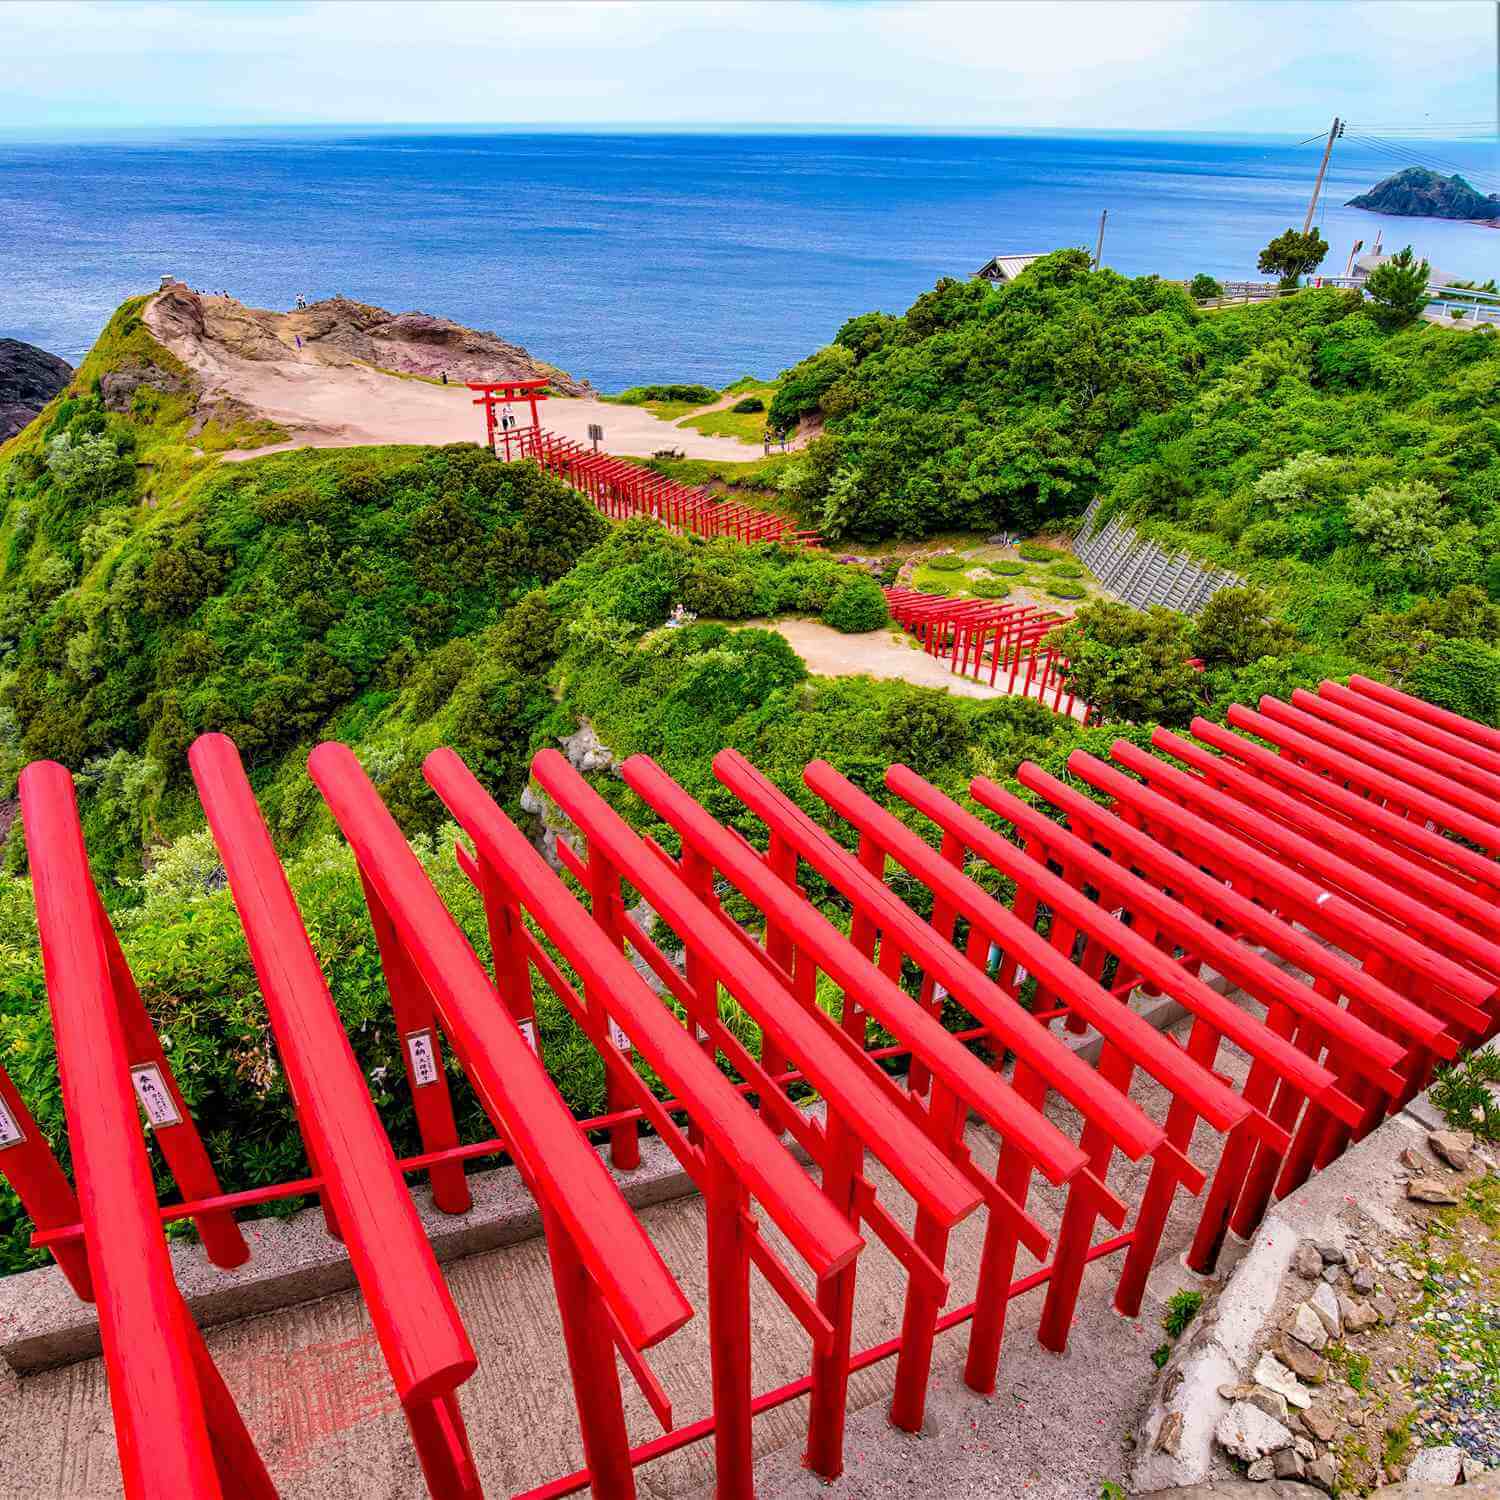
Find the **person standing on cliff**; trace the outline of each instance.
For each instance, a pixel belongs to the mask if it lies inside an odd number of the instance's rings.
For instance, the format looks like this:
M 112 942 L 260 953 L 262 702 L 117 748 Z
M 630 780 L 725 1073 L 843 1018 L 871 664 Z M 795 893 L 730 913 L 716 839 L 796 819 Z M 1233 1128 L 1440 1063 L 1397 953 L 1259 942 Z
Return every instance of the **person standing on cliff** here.
M 441 372 L 441 382 L 445 387 L 448 383 L 448 379 L 446 371 Z

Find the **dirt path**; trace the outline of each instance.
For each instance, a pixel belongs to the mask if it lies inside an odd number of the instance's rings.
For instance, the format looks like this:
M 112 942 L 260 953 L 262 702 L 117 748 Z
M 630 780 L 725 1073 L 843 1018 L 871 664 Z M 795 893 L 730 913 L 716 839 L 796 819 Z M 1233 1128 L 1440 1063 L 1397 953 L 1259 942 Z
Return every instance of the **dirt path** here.
M 235 460 L 300 446 L 356 446 L 391 443 L 438 444 L 483 441 L 483 416 L 464 387 L 434 385 L 358 367 L 258 366 L 233 371 L 224 384 L 228 393 L 256 408 L 294 434 L 289 442 L 253 450 L 235 450 L 224 457 Z M 562 436 L 588 444 L 591 423 L 604 427 L 603 447 L 614 454 L 647 457 L 661 449 L 673 449 L 687 457 L 751 461 L 760 452 L 730 438 L 711 437 L 672 425 L 639 408 L 583 398 L 549 398 L 540 409 L 544 427 Z
M 1003 685 L 991 686 L 954 674 L 945 663 L 910 645 L 908 637 L 885 629 L 857 635 L 842 634 L 819 622 L 801 619 L 754 622 L 778 632 L 790 643 L 813 675 L 834 677 L 860 675 L 946 690 L 957 696 L 989 699 L 1010 696 Z M 1085 709 L 1075 703 L 1072 716 L 1081 720 Z

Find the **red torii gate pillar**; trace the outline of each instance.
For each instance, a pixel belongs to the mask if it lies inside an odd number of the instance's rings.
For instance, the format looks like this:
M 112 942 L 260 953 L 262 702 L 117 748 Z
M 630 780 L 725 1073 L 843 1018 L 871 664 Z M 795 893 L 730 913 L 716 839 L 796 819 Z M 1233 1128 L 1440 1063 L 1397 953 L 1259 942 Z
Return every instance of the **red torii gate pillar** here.
M 544 378 L 526 380 L 494 382 L 465 382 L 468 388 L 478 393 L 472 403 L 485 407 L 487 442 L 492 452 L 497 452 L 497 432 L 503 447 L 501 455 L 508 461 L 514 457 L 522 457 L 531 449 L 540 430 L 537 402 L 547 399 L 545 391 L 548 381 Z M 510 425 L 516 419 L 507 409 L 497 422 L 496 405 L 508 408 L 512 402 L 525 400 L 530 406 L 530 426 Z

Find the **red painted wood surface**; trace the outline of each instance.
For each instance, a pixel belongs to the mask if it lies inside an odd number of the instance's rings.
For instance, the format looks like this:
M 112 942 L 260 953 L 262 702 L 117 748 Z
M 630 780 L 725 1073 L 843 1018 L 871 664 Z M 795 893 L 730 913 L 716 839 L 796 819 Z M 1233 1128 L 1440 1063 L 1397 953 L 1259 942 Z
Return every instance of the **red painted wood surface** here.
M 0 1165 L 81 1296 L 96 1296 L 127 1494 L 270 1497 L 275 1490 L 173 1283 L 161 1225 L 193 1217 L 212 1256 L 232 1261 L 244 1242 L 234 1216 L 280 1198 L 317 1193 L 349 1251 L 435 1500 L 478 1500 L 482 1493 L 455 1396 L 475 1360 L 401 1178 L 429 1171 L 440 1204 L 466 1205 L 465 1162 L 504 1153 L 517 1163 L 542 1212 L 586 1465 L 528 1494 L 631 1497 L 639 1463 L 711 1438 L 722 1495 L 750 1500 L 753 1417 L 800 1395 L 809 1397 L 808 1464 L 828 1478 L 840 1472 L 850 1374 L 894 1357 L 893 1422 L 921 1428 L 937 1333 L 969 1324 L 965 1379 L 978 1392 L 996 1389 L 1009 1300 L 1042 1289 L 1041 1342 L 1065 1351 L 1087 1265 L 1121 1256 L 1114 1305 L 1135 1315 L 1177 1193 L 1201 1196 L 1188 1263 L 1210 1272 L 1226 1232 L 1249 1235 L 1267 1210 L 1426 1085 L 1435 1066 L 1500 1028 L 1500 747 L 1492 731 L 1360 678 L 1153 735 L 1150 749 L 1117 740 L 1108 759 L 1075 751 L 1065 781 L 1024 763 L 1015 775 L 1026 796 L 977 777 L 964 801 L 892 766 L 882 791 L 922 816 L 934 844 L 831 765 L 809 765 L 800 801 L 730 750 L 714 761 L 726 801 L 713 816 L 644 756 L 620 771 L 680 852 L 642 836 L 554 751 L 538 755 L 533 774 L 578 832 L 557 846 L 572 892 L 450 750 L 429 757 L 426 774 L 475 845 L 455 854 L 482 896 L 493 970 L 487 973 L 348 749 L 319 746 L 309 767 L 354 849 L 396 1014 L 422 1035 L 406 1084 L 427 1099 L 421 1154 L 397 1161 L 382 1131 L 232 744 L 210 735 L 190 755 L 285 1063 L 314 1175 L 246 1192 L 223 1194 L 93 887 L 68 773 L 45 763 L 23 772 L 21 793 L 77 1196 L 10 1081 L 0 1072 Z M 681 1429 L 643 1353 L 692 1312 L 586 1137 L 607 1132 L 618 1165 L 635 1159 L 642 1122 L 666 1143 L 705 1196 L 712 1415 Z M 957 671 L 1025 674 L 1056 687 L 1035 645 L 1055 621 L 917 600 L 906 623 Z M 548 990 L 605 1060 L 609 1112 L 575 1123 L 545 1073 L 536 1007 Z M 752 1265 L 809 1339 L 806 1377 L 756 1395 L 749 1346 Z M 861 1350 L 851 1340 L 858 1253 L 878 1238 L 908 1277 L 899 1336 Z M 155 1203 L 130 1069 L 157 1067 L 155 1130 L 186 1201 Z M 946 1311 L 954 1224 L 971 1212 L 986 1216 L 975 1301 Z M 450 1122 L 445 1042 L 491 1114 L 495 1136 L 463 1143 Z M 626 1428 L 616 1353 L 666 1431 L 634 1445 Z M 1175 1000 L 1188 1015 L 1181 1044 L 1145 1025 L 1126 1003 L 1140 993 Z M 702 525 L 713 506 L 653 484 L 639 493 L 665 524 Z M 1152 1165 L 1134 1204 L 1106 1186 L 1115 1152 Z M 576 477 L 614 506 L 632 467 L 610 459 Z M 1028 1209 L 1034 1173 L 1063 1189 L 1055 1235 Z M 972 1109 L 999 1139 L 998 1159 L 981 1170 L 962 1129 Z M 719 1013 L 724 992 L 760 1025 L 758 1057 Z M 888 1204 L 864 1166 L 869 1152 L 906 1191 Z M 761 1210 L 807 1268 L 801 1275 L 755 1226 Z M 1059 1032 L 1097 1034 L 1098 1064 L 1084 1065 Z M 1054 1095 L 1078 1111 L 1076 1140 L 1044 1113 Z M 1219 1141 L 1211 1174 L 1188 1155 L 1206 1127 Z M 1237 1088 L 1217 1072 L 1227 1043 L 1249 1067 Z M 1129 1092 L 1138 1072 L 1159 1084 L 1149 1112 Z M 806 899 L 807 871 L 835 893 L 826 911 Z M 1240 991 L 1233 1004 L 1207 982 L 1212 970 Z M 807 1083 L 823 1100 L 818 1114 L 796 1107 Z M 666 927 L 643 925 L 639 895 Z M 1041 1264 L 1017 1275 L 1022 1249 Z

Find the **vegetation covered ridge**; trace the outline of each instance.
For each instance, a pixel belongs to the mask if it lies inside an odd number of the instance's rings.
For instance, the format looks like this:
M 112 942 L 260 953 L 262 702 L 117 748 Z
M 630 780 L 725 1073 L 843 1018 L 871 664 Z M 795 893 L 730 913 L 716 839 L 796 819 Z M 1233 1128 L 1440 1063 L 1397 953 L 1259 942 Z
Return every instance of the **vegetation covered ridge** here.
M 306 1174 L 288 1095 L 221 866 L 185 770 L 185 750 L 197 733 L 220 729 L 238 742 L 360 1063 L 399 1150 L 418 1149 L 396 1035 L 354 865 L 304 770 L 308 748 L 324 737 L 350 742 L 482 956 L 488 952 L 482 913 L 452 859 L 452 832 L 419 767 L 438 744 L 455 746 L 496 797 L 519 817 L 531 754 L 575 731 L 599 694 L 605 731 L 685 772 L 683 725 L 702 742 L 730 743 L 732 720 L 760 715 L 763 747 L 788 776 L 790 738 L 819 693 L 779 634 L 709 623 L 664 630 L 673 607 L 734 622 L 795 611 L 852 631 L 876 628 L 888 618 L 878 583 L 824 553 L 675 536 L 647 521 L 613 529 L 581 495 L 527 463 L 506 465 L 477 445 L 294 450 L 232 465 L 214 456 L 243 437 L 203 421 L 196 382 L 140 321 L 141 299 L 119 310 L 68 388 L 0 454 L 0 808 L 6 833 L 0 889 L 0 1059 L 66 1161 L 56 1069 L 14 784 L 24 762 L 51 757 L 73 769 L 94 873 L 185 1093 L 230 1191 Z M 560 1006 L 544 1002 L 539 1024 L 560 1089 L 582 1117 L 603 1108 L 603 1068 Z M 827 753 L 852 766 L 896 732 L 891 715 L 868 717 L 854 698 Z M 0 1189 L 0 1271 L 38 1264 L 17 1200 Z M 652 720 L 628 722 L 636 660 L 670 664 L 651 690 Z M 487 1135 L 477 1103 L 455 1082 L 465 1129 Z M 895 684 L 877 693 L 881 706 L 940 698 Z M 967 755 L 983 736 L 964 718 L 956 749 Z
M 1153 540 L 1238 572 L 1264 591 L 1264 610 L 1291 628 L 1263 682 L 1268 692 L 1359 669 L 1393 677 L 1491 723 L 1500 707 L 1500 339 L 1491 328 L 1462 330 L 1420 320 L 1412 300 L 1367 301 L 1354 291 L 1309 288 L 1272 302 L 1203 312 L 1178 285 L 1090 269 L 1086 253 L 1064 250 L 1037 261 L 1008 285 L 943 280 L 900 317 L 870 312 L 848 320 L 830 345 L 782 373 L 770 413 L 772 423 L 823 422 L 823 434 L 767 478 L 825 536 L 875 540 L 967 532 L 1067 530 L 1097 498 L 1099 524 L 1119 512 Z

